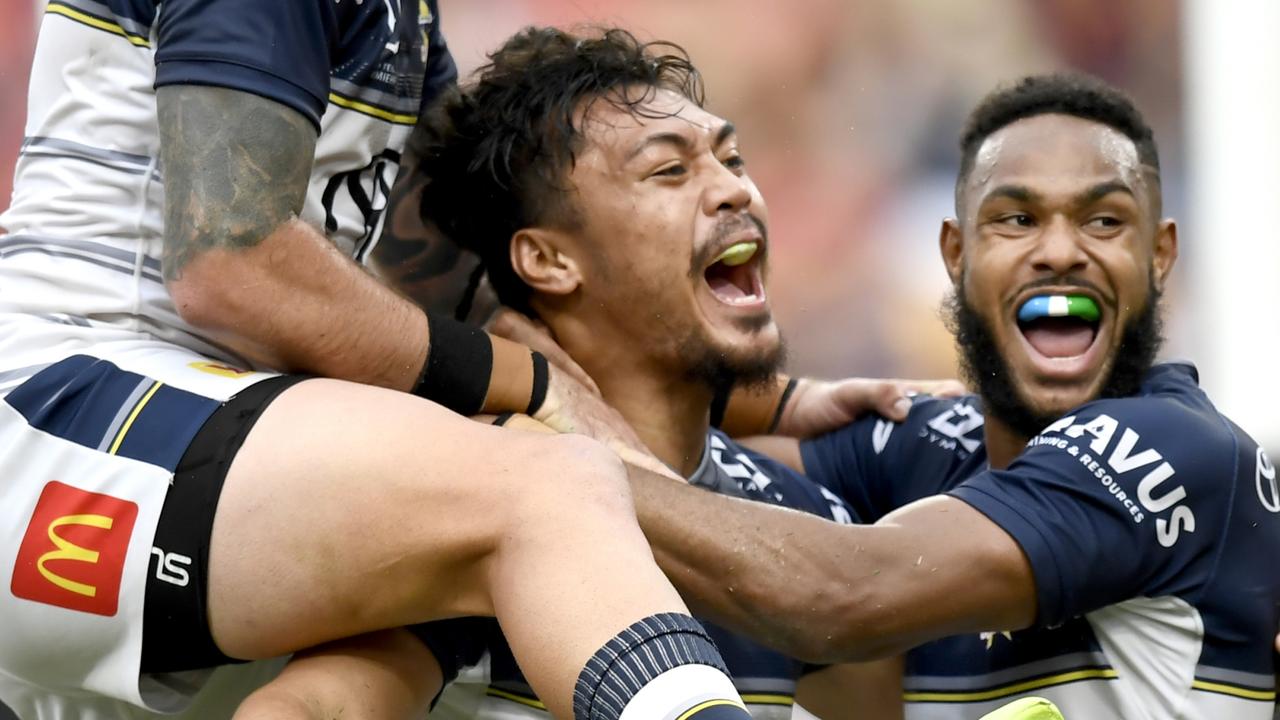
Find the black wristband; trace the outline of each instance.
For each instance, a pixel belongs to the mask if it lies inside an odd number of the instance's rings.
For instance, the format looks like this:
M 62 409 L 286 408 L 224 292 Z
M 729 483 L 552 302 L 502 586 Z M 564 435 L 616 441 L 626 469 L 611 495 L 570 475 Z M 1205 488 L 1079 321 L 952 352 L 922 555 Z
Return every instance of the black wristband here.
M 782 418 L 786 406 L 790 398 L 794 392 L 798 384 L 798 378 L 790 378 L 779 400 L 778 405 L 769 427 L 769 433 L 771 434 L 775 432 Z
M 549 369 L 547 359 L 539 352 L 531 350 L 531 357 L 533 365 L 533 376 L 530 400 L 525 413 L 531 417 L 540 409 L 546 398 L 549 382 Z
M 493 365 L 492 341 L 482 329 L 433 313 L 427 313 L 429 328 L 429 349 L 422 373 L 411 392 L 466 416 L 477 414 L 481 410 L 489 388 Z

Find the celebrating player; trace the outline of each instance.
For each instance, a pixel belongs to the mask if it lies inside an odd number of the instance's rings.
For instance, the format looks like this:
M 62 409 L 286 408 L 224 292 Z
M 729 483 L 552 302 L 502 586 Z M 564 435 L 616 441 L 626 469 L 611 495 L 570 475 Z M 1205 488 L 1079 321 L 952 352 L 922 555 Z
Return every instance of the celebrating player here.
M 322 642 L 445 616 L 496 614 L 539 696 L 561 717 L 616 718 L 622 713 L 707 718 L 746 717 L 716 649 L 658 569 L 633 517 L 621 465 L 613 454 L 587 439 L 520 433 L 479 425 L 450 412 L 524 410 L 563 428 L 599 428 L 609 411 L 531 351 L 423 311 L 360 268 L 378 235 L 387 188 L 421 102 L 452 82 L 456 71 L 436 25 L 435 2 L 328 2 L 56 0 L 48 5 L 32 73 L 28 131 L 0 247 L 0 566 L 7 592 L 0 593 L 0 698 L 24 717 L 120 718 L 187 709 L 189 717 L 217 717 L 278 664 L 249 664 L 210 676 L 209 668 L 281 655 Z
M 467 244 L 483 258 L 500 300 L 537 316 L 657 456 L 694 485 L 792 507 L 846 522 L 852 520 L 844 504 L 824 489 L 708 428 L 711 403 L 717 389 L 773 380 L 783 349 L 765 294 L 768 211 L 744 164 L 733 125 L 703 110 L 700 77 L 679 48 L 661 43 L 642 44 L 621 29 L 583 37 L 544 27 L 526 30 L 505 43 L 464 93 L 441 108 L 415 139 L 424 218 Z M 246 719 L 293 707 L 295 717 L 320 717 L 353 707 L 376 716 L 393 717 L 407 707 L 390 678 L 401 677 L 400 687 L 416 687 L 430 680 L 414 663 L 425 651 L 410 638 L 385 636 L 363 649 L 350 642 L 306 654 L 241 708 Z M 447 669 L 489 647 L 488 684 L 447 699 L 437 712 L 446 717 L 545 718 L 544 707 L 521 676 L 497 627 L 465 621 L 415 629 Z M 709 627 L 754 718 L 787 718 L 802 664 L 722 630 Z M 897 687 L 879 686 L 880 695 L 897 702 Z
M 796 655 L 827 660 L 872 657 L 909 650 L 906 690 L 909 718 L 967 718 L 1031 691 L 1057 702 L 1067 718 L 1271 718 L 1275 696 L 1273 637 L 1280 618 L 1280 576 L 1260 558 L 1280 548 L 1280 512 L 1273 465 L 1258 445 L 1212 407 L 1189 364 L 1151 364 L 1159 345 L 1159 299 L 1177 255 L 1176 226 L 1161 216 L 1159 164 L 1152 134 L 1127 97 L 1095 81 L 1073 76 L 1041 76 L 992 94 L 974 111 L 964 136 L 955 218 L 943 223 L 941 253 L 956 290 L 949 305 L 956 337 L 978 396 L 958 401 L 921 400 L 902 424 L 871 418 L 801 446 L 804 470 L 845 499 L 872 527 L 845 527 L 693 490 L 658 478 L 635 477 L 638 513 L 663 566 L 698 610 Z

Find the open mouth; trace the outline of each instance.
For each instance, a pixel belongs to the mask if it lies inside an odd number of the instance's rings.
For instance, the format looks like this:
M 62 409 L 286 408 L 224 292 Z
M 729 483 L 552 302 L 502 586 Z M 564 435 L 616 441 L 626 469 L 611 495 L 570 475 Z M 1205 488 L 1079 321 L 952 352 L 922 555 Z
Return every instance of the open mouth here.
M 761 260 L 763 255 L 760 242 L 752 240 L 734 243 L 720 253 L 712 263 L 704 272 L 704 278 L 714 297 L 722 303 L 732 306 L 748 306 L 764 303 L 765 293 L 761 276 Z
M 1099 333 L 1101 314 L 1097 304 L 1092 298 L 1080 295 L 1039 295 L 1026 300 L 1020 308 L 1018 315 L 1018 328 L 1030 347 L 1042 357 L 1052 359 L 1068 359 L 1083 356 L 1093 347 Z

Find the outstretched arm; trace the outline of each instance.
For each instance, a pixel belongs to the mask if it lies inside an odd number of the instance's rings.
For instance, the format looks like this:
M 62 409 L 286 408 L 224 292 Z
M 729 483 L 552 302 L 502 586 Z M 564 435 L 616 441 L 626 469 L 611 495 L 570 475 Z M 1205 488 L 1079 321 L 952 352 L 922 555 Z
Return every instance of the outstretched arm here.
M 924 499 L 890 514 L 873 526 L 841 525 L 787 509 L 716 495 L 633 469 L 632 484 L 638 517 L 661 565 L 690 605 L 703 615 L 795 657 L 815 662 L 840 662 L 889 656 L 935 638 L 966 632 L 1019 629 L 1029 626 L 1036 616 L 1036 594 L 1030 565 L 1016 542 L 988 518 L 960 500 L 941 496 Z

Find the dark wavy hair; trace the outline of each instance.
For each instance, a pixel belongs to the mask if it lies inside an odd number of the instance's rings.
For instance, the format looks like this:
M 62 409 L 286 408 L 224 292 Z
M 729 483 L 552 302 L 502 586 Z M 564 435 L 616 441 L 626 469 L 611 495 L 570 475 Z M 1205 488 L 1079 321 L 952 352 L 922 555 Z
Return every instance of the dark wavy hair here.
M 1058 73 L 1024 77 L 1011 86 L 998 89 L 986 96 L 970 115 L 960 140 L 962 158 L 956 184 L 956 211 L 961 212 L 963 189 L 973 167 L 978 149 L 990 135 L 1019 120 L 1043 114 L 1064 114 L 1099 123 L 1113 128 L 1134 142 L 1141 162 L 1152 167 L 1159 182 L 1159 157 L 1152 130 L 1129 97 L 1117 89 L 1094 77 L 1077 73 Z
M 681 46 L 666 42 L 642 42 L 624 29 L 596 29 L 579 35 L 553 28 L 526 27 L 493 53 L 471 83 L 442 99 L 421 122 L 409 144 L 419 158 L 418 170 L 429 178 L 420 207 L 423 218 L 449 238 L 479 255 L 495 291 L 504 304 L 527 312 L 530 291 L 510 266 L 509 248 L 512 235 L 521 228 L 542 224 L 570 228 L 579 221 L 565 181 L 583 144 L 581 120 L 596 102 L 606 102 L 636 117 L 663 117 L 647 106 L 659 89 L 673 90 L 700 106 L 705 102 L 701 76 Z

